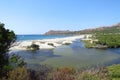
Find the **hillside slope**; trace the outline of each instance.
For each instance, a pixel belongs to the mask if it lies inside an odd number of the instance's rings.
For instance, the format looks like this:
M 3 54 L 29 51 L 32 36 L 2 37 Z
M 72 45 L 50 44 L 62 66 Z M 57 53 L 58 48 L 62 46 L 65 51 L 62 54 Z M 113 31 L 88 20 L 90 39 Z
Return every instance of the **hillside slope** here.
M 45 35 L 59 35 L 63 34 L 61 35 L 65 34 L 63 35 L 74 34 L 72 35 L 76 34 L 74 35 L 81 34 L 86 34 L 99 33 L 120 33 L 120 23 L 110 26 L 99 27 L 99 28 L 88 29 L 77 31 L 68 31 L 70 30 L 63 31 L 59 31 L 51 30 L 45 33 Z

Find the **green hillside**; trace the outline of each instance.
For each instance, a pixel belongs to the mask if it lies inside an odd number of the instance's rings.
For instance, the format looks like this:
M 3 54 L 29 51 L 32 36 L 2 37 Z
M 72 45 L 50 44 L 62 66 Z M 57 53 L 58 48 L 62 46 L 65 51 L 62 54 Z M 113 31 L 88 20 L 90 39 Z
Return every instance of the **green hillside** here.
M 54 31 L 54 29 L 51 33 L 51 31 L 46 32 L 45 35 L 47 34 L 48 35 L 75 35 L 84 34 L 88 34 L 101 33 L 118 33 L 116 34 L 120 33 L 120 23 L 117 24 L 112 26 L 110 26 L 102 27 L 90 29 L 81 30 L 77 31 Z
M 98 33 L 118 33 L 116 34 L 120 33 L 120 22 L 119 24 L 107 27 L 101 27 L 93 29 L 89 29 L 78 31 L 73 32 L 73 34 L 85 34 Z

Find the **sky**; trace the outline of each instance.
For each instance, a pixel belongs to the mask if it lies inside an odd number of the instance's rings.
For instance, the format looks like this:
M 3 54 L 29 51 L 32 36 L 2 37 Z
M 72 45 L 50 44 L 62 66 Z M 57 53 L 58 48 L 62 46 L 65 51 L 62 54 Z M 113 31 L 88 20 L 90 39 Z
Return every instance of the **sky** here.
M 5 28 L 7 28 L 14 31 L 17 34 L 42 34 L 50 30 L 67 30 L 76 31 L 85 29 L 94 28 L 102 26 L 108 26 L 119 23 L 120 21 L 120 0 L 0 0 L 0 22 L 5 24 Z

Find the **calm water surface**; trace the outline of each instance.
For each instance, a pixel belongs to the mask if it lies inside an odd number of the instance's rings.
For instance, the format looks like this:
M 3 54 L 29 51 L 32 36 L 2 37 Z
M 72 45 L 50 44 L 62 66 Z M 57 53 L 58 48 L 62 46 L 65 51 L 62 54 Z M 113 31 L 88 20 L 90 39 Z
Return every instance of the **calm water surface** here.
M 78 68 L 84 68 L 92 66 L 97 66 L 97 65 L 101 66 L 115 64 L 120 63 L 120 49 L 104 49 L 106 50 L 98 49 L 88 49 L 84 47 L 84 43 L 79 40 L 76 40 L 75 42 L 70 45 L 65 45 L 55 48 L 57 49 L 49 50 L 40 50 L 35 52 L 27 51 L 18 51 L 12 52 L 19 55 L 27 62 L 29 68 L 33 68 L 34 69 L 38 68 L 40 64 L 45 64 L 55 67 L 61 67 L 66 66 Z

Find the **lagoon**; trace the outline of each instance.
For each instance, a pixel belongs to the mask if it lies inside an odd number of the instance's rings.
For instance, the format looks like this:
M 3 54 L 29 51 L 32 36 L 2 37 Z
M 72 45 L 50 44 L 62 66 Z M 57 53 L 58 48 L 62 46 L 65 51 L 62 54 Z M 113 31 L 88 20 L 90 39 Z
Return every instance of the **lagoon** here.
M 15 51 L 10 53 L 13 53 L 18 54 L 20 56 L 24 59 L 27 64 L 28 68 L 35 69 L 39 68 L 40 65 L 43 64 L 49 65 L 56 68 L 59 67 L 66 67 L 64 66 L 70 67 L 74 67 L 80 69 L 86 68 L 94 66 L 105 66 L 109 65 L 116 64 L 120 63 L 120 49 L 89 49 L 85 48 L 83 41 L 82 43 L 79 39 L 75 41 L 72 44 L 68 45 L 63 45 L 51 50 L 40 50 L 35 52 L 27 51 L 28 50 L 20 51 Z

